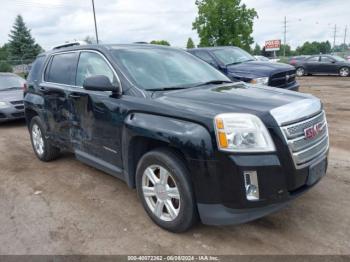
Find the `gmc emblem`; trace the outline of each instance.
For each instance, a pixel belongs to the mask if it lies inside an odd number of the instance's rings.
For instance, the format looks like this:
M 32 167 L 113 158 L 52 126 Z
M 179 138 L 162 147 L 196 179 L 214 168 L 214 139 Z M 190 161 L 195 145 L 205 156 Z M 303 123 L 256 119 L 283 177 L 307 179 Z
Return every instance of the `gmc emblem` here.
M 319 123 L 315 124 L 315 125 L 308 128 L 304 129 L 304 134 L 306 139 L 314 139 L 321 131 L 322 133 L 323 127 L 324 129 L 325 124 L 321 123 Z

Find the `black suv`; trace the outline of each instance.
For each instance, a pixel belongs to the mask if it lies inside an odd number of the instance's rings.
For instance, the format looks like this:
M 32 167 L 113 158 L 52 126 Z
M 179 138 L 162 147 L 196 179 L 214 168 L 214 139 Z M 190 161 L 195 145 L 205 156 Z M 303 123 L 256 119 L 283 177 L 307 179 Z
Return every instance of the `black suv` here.
M 236 224 L 250 221 L 280 209 L 288 202 L 316 184 L 326 172 L 329 143 L 326 117 L 321 102 L 313 96 L 269 87 L 259 87 L 241 82 L 233 83 L 224 75 L 206 63 L 184 51 L 167 47 L 148 45 L 88 45 L 55 50 L 39 56 L 33 66 L 28 79 L 28 88 L 25 92 L 25 113 L 34 151 L 38 158 L 44 161 L 50 161 L 56 158 L 63 149 L 73 152 L 79 160 L 125 181 L 130 188 L 137 188 L 138 195 L 145 209 L 154 222 L 169 231 L 178 232 L 188 229 L 199 217 L 203 223 L 214 225 Z
M 257 61 L 255 58 L 245 51 L 237 47 L 214 47 L 210 48 L 204 48 L 190 49 L 187 51 L 205 61 L 228 76 L 233 81 L 242 81 L 254 84 L 260 84 L 296 91 L 299 89 L 299 85 L 296 80 L 296 71 L 294 67 L 286 64 L 278 63 L 273 63 L 265 61 Z

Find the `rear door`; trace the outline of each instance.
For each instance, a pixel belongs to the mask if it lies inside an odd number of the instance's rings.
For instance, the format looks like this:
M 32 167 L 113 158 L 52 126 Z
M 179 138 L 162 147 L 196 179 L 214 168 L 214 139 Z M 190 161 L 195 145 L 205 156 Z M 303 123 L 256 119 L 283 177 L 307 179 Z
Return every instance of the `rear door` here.
M 117 167 L 122 167 L 121 150 L 121 133 L 123 122 L 120 110 L 120 99 L 112 97 L 112 92 L 102 92 L 85 90 L 82 86 L 86 78 L 97 75 L 104 75 L 108 77 L 112 83 L 120 81 L 108 60 L 101 53 L 94 51 L 81 51 L 77 69 L 76 82 L 76 90 L 70 94 L 69 98 L 72 105 L 72 114 L 74 118 L 74 127 L 72 130 L 72 137 L 74 146 L 76 153 L 81 154 L 95 162 L 102 161 Z
M 52 55 L 45 70 L 44 81 L 39 86 L 39 91 L 44 99 L 44 113 L 45 121 L 48 125 L 48 132 L 53 135 L 53 139 L 57 140 L 67 145 L 70 145 L 70 132 L 71 122 L 70 105 L 68 99 L 71 87 L 74 87 L 76 67 L 78 59 L 78 52 L 67 52 L 63 53 L 59 53 Z

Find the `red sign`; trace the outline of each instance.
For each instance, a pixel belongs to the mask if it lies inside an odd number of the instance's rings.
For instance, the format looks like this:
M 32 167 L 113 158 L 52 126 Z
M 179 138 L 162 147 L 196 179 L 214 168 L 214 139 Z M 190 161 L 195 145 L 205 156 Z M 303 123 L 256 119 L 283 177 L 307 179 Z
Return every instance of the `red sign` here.
M 281 40 L 270 40 L 265 42 L 265 51 L 276 51 L 280 50 L 281 44 Z

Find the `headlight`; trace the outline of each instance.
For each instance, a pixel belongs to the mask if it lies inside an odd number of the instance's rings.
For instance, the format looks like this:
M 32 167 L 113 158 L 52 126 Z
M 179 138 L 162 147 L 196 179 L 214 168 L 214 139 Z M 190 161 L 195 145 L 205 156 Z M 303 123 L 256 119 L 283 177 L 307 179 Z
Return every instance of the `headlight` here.
M 269 77 L 264 77 L 260 78 L 253 79 L 249 82 L 252 84 L 257 84 L 268 85 L 269 81 Z
M 267 129 L 260 119 L 253 115 L 249 114 L 231 113 L 217 115 L 214 122 L 218 146 L 219 149 L 223 151 L 234 152 L 270 152 L 275 151 L 275 146 Z
M 0 109 L 4 109 L 10 107 L 6 102 L 0 102 Z

